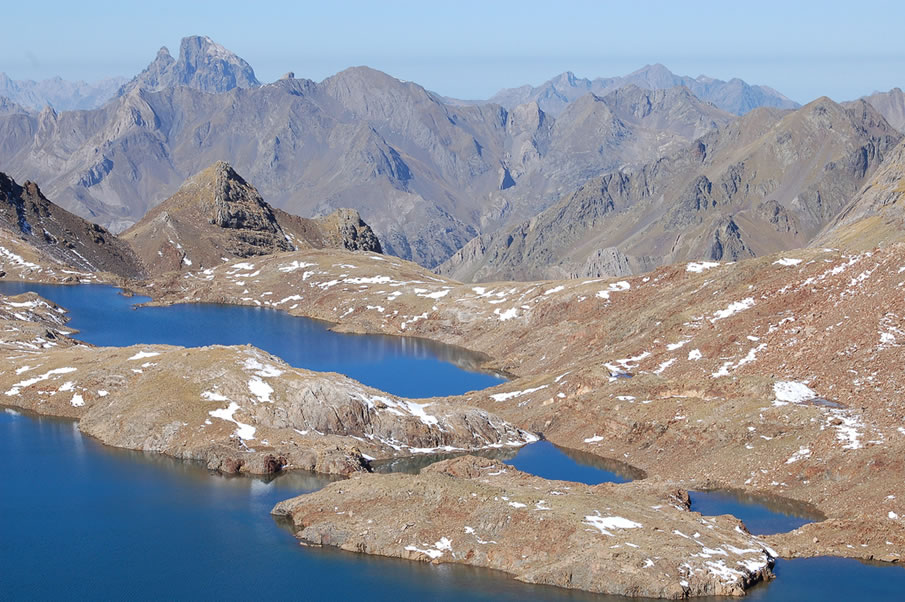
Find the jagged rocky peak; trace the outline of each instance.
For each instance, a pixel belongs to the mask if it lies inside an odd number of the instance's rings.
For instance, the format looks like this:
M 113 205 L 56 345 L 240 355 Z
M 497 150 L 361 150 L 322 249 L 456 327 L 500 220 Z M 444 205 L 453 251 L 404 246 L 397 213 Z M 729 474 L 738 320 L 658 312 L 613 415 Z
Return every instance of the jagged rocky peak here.
M 245 229 L 276 233 L 279 229 L 273 212 L 254 187 L 250 186 L 229 164 L 223 161 L 219 161 L 196 176 L 186 186 L 191 187 L 213 188 L 213 197 L 202 196 L 199 200 L 201 204 L 200 208 L 207 216 L 209 223 L 222 228 Z
M 206 36 L 190 36 L 182 39 L 178 59 L 174 59 L 166 47 L 160 49 L 154 61 L 140 74 L 120 89 L 121 96 L 136 88 L 142 88 L 152 92 L 168 88 L 183 86 L 210 93 L 226 92 L 236 88 L 249 88 L 261 86 L 252 68 L 246 61 Z
M 338 210 L 324 218 L 308 219 L 289 214 L 268 204 L 254 187 L 235 171 L 228 162 L 218 161 L 187 180 L 174 195 L 147 213 L 144 218 L 123 234 L 153 275 L 182 270 L 193 270 L 215 266 L 230 258 L 260 256 L 303 249 L 328 247 L 381 252 L 380 243 L 368 225 L 363 222 L 356 210 Z
M 324 233 L 326 246 L 356 251 L 367 251 L 382 253 L 380 242 L 368 224 L 363 221 L 358 211 L 353 209 L 340 208 L 327 215 L 317 219 Z

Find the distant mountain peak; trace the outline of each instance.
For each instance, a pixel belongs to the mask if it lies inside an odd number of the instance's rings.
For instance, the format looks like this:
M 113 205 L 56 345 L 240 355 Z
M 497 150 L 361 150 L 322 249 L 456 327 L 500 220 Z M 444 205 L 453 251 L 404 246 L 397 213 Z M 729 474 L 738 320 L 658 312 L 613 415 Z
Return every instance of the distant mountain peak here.
M 798 108 L 798 104 L 768 86 L 750 85 L 737 77 L 727 82 L 701 74 L 696 78 L 676 75 L 660 62 L 646 65 L 628 75 L 617 77 L 589 79 L 576 77 L 572 72 L 565 72 L 536 87 L 526 86 L 502 90 L 489 100 L 508 108 L 531 101 L 537 101 L 545 112 L 555 116 L 563 111 L 566 105 L 574 101 L 588 92 L 603 96 L 616 89 L 632 84 L 644 89 L 667 89 L 679 86 L 686 86 L 692 94 L 738 116 L 760 106 L 788 109 Z
M 235 88 L 248 88 L 261 86 L 252 68 L 246 61 L 206 36 L 188 36 L 181 40 L 178 60 L 174 59 L 166 46 L 162 47 L 147 68 L 120 89 L 121 97 L 137 87 L 152 91 L 183 86 L 210 93 L 226 92 Z

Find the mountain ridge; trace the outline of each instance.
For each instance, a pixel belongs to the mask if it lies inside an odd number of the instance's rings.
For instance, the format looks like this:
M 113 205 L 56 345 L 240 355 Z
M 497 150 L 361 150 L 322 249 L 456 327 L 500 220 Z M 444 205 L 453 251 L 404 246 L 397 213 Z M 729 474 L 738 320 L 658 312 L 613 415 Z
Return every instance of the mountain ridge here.
M 537 214 L 579 183 L 608 170 L 649 161 L 667 149 L 679 147 L 713 126 L 727 123 L 733 117 L 683 91 L 626 90 L 613 97 L 590 97 L 556 120 L 530 104 L 509 111 L 497 105 L 452 107 L 420 86 L 365 67 L 350 68 L 320 82 L 288 77 L 266 85 L 233 88 L 215 94 L 175 83 L 175 60 L 166 52 L 154 59 L 160 69 L 146 69 L 120 96 L 99 109 L 85 113 L 47 111 L 37 115 L 0 115 L 0 159 L 16 177 L 39 181 L 68 209 L 122 232 L 155 205 L 172 195 L 187 178 L 223 158 L 254 182 L 273 205 L 299 215 L 316 216 L 344 207 L 356 209 L 380 238 L 385 251 L 430 266 L 438 265 L 476 235 Z
M 20 185 L 4 173 L 0 173 L 0 228 L 5 234 L 27 244 L 51 263 L 61 264 L 75 270 L 93 272 L 108 272 L 124 278 L 143 278 L 146 274 L 144 267 L 128 245 L 99 225 L 87 221 L 69 212 L 48 200 L 35 182 L 27 181 Z M 14 264 L 25 265 L 22 260 L 17 261 L 5 247 L 0 253 Z
M 553 115 L 560 113 L 567 105 L 588 92 L 602 95 L 630 84 L 649 89 L 663 89 L 678 86 L 684 86 L 701 99 L 733 114 L 740 115 L 760 106 L 789 109 L 801 106 L 769 86 L 748 84 L 737 77 L 727 81 L 701 75 L 696 78 L 676 75 L 660 63 L 646 66 L 626 75 L 613 77 L 580 78 L 570 71 L 566 71 L 535 87 L 529 84 L 514 88 L 504 88 L 485 101 L 463 101 L 447 97 L 447 102 L 473 104 L 485 102 L 496 103 L 508 108 L 531 101 L 537 102 L 542 109 Z
M 734 260 L 804 246 L 838 215 L 903 136 L 866 102 L 846 108 L 824 97 L 792 113 L 762 108 L 702 137 L 679 151 L 638 168 L 616 171 L 591 180 L 537 216 L 514 227 L 471 241 L 436 271 L 461 281 L 614 276 L 648 270 L 667 262 Z

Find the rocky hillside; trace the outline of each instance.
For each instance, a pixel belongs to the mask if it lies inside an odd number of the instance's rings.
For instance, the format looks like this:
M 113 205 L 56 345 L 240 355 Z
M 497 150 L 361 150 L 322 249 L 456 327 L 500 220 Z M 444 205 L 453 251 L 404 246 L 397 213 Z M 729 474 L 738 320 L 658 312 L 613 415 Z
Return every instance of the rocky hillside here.
M 59 271 L 68 269 L 83 272 L 107 272 L 126 278 L 139 278 L 145 275 L 144 267 L 128 245 L 101 226 L 84 220 L 49 201 L 34 182 L 26 182 L 21 186 L 5 174 L 0 173 L 0 227 L 6 240 L 15 239 L 18 247 L 23 243 L 33 249 L 34 255 L 30 261 L 12 249 L 0 246 L 0 267 L 11 275 L 18 275 L 24 269 L 41 271 L 41 264 L 55 265 Z
M 0 160 L 14 177 L 39 181 L 63 207 L 119 232 L 136 223 L 147 211 L 170 196 L 189 178 L 221 158 L 252 180 L 272 205 L 301 216 L 321 215 L 346 206 L 357 210 L 378 234 L 386 251 L 428 266 L 439 264 L 474 236 L 535 215 L 587 179 L 628 164 L 646 163 L 733 118 L 681 89 L 655 91 L 633 88 L 612 96 L 586 96 L 555 119 L 532 103 L 507 110 L 497 105 L 453 106 L 414 83 L 401 81 L 366 67 L 350 68 L 319 83 L 290 77 L 259 87 L 237 60 L 203 37 L 185 40 L 178 62 L 164 52 L 114 100 L 95 111 L 0 114 Z
M 637 169 L 628 168 L 593 179 L 538 216 L 512 228 L 472 240 L 437 270 L 459 280 L 487 280 L 614 276 L 637 273 L 668 262 L 734 260 L 805 246 L 842 210 L 903 136 L 863 100 L 848 109 L 824 97 L 792 113 L 760 108 L 704 136 L 679 151 Z
M 576 77 L 572 72 L 565 72 L 537 87 L 527 86 L 502 90 L 488 100 L 508 108 L 529 102 L 536 102 L 547 114 L 556 115 L 563 111 L 568 104 L 589 93 L 603 95 L 627 85 L 634 85 L 645 89 L 660 90 L 682 85 L 699 98 L 733 114 L 741 115 L 757 107 L 767 107 L 794 109 L 800 105 L 768 86 L 750 85 L 737 77 L 727 82 L 702 75 L 696 78 L 676 75 L 660 63 L 646 66 L 625 76 L 590 79 Z
M 905 241 L 905 141 L 902 141 L 889 155 L 863 188 L 845 209 L 812 244 L 816 246 L 837 246 L 853 249 L 866 250 L 876 246 Z
M 678 264 L 628 278 L 463 285 L 398 259 L 364 253 L 339 259 L 336 251 L 304 251 L 227 263 L 197 277 L 161 280 L 153 287 L 160 303 L 230 302 L 268 307 L 336 322 L 340 331 L 413 335 L 461 345 L 492 357 L 489 366 L 519 377 L 492 390 L 474 392 L 454 399 L 466 405 L 483 407 L 523 429 L 540 433 L 558 445 L 629 463 L 647 473 L 647 484 L 680 483 L 684 489 L 726 487 L 786 497 L 816 506 L 829 520 L 770 540 L 790 555 L 840 555 L 896 561 L 905 547 L 905 485 L 900 478 L 905 439 L 902 379 L 896 376 L 905 334 L 901 268 L 905 265 L 905 244 L 862 253 L 812 249 L 735 262 Z M 419 515 L 415 525 L 429 535 L 438 524 Z M 371 536 L 381 538 L 383 526 L 375 523 Z M 331 524 L 345 529 L 345 518 Z
M 301 248 L 337 248 L 381 252 L 380 244 L 368 225 L 363 222 L 354 210 L 338 210 L 327 216 L 315 219 L 301 218 L 273 208 L 265 202 L 255 188 L 249 184 L 226 162 L 218 162 L 188 180 L 173 196 L 153 209 L 138 223 L 123 234 L 122 239 L 129 243 L 152 274 L 191 269 L 202 269 L 217 265 L 229 259 L 250 257 L 297 250 Z
M 679 492 L 641 482 L 623 486 L 604 484 L 592 487 L 572 482 L 548 480 L 522 473 L 498 461 L 468 456 L 429 465 L 417 476 L 401 474 L 367 476 L 329 485 L 324 490 L 279 503 L 272 513 L 290 518 L 296 535 L 305 543 L 422 561 L 463 563 L 500 570 L 522 581 L 617 595 L 675 599 L 708 595 L 742 595 L 748 586 L 771 578 L 772 556 L 757 539 L 744 532 L 732 516 L 707 519 L 688 511 Z M 714 556 L 725 556 L 725 563 L 708 560 Z

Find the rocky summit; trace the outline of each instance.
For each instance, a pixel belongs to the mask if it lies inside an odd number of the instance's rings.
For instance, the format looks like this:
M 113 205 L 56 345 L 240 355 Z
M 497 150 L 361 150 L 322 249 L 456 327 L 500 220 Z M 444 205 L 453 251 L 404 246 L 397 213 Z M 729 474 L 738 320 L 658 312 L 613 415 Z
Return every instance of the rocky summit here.
M 131 245 L 152 274 L 208 268 L 233 258 L 242 258 L 309 248 L 333 247 L 381 253 L 380 243 L 369 227 L 354 210 L 338 210 L 327 216 L 316 219 L 301 218 L 273 208 L 262 199 L 259 193 L 225 162 L 218 162 L 188 180 L 176 194 L 153 209 L 137 224 L 123 234 L 122 239 Z
M 167 88 L 183 86 L 210 93 L 226 92 L 235 88 L 248 88 L 260 86 L 251 66 L 242 59 L 206 36 L 190 36 L 182 39 L 179 51 L 178 59 L 174 59 L 165 46 L 161 48 L 153 62 L 142 72 L 120 88 L 118 95 L 122 96 L 137 88 L 141 88 L 150 91 L 157 91 Z

